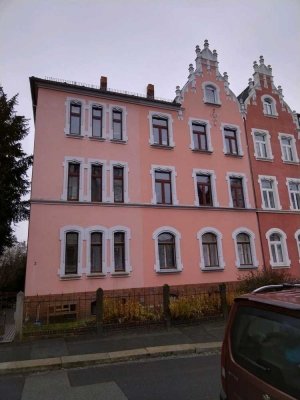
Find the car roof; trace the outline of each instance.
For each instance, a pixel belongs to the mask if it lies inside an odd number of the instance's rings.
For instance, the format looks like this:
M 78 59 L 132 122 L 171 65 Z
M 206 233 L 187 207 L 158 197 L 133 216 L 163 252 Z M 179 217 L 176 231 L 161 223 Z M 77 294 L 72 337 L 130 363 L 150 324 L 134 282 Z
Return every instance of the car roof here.
M 267 291 L 268 290 L 254 292 L 240 296 L 237 301 L 245 299 L 259 303 L 269 304 L 271 305 L 278 306 L 289 309 L 298 310 L 300 311 L 300 288 L 294 288 L 288 289 L 282 288 L 281 290 L 271 291 L 273 290 Z

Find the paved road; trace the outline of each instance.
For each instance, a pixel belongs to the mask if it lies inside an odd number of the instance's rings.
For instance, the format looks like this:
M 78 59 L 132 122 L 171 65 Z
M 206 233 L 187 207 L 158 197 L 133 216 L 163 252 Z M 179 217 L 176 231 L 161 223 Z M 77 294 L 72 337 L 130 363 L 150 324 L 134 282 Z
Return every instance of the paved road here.
M 91 399 L 104 400 L 207 400 L 218 400 L 220 385 L 220 356 L 215 354 L 156 359 L 88 368 L 55 371 L 37 374 L 0 377 L 0 400 L 87 400 Z

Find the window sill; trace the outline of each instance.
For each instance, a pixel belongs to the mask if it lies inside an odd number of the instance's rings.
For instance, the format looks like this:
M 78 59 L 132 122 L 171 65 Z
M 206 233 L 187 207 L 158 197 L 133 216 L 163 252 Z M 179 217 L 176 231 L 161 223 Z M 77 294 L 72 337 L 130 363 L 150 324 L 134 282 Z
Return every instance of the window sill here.
M 210 106 L 221 107 L 221 103 L 212 103 L 208 101 L 204 101 L 204 103 Z
M 173 150 L 174 148 L 174 146 L 166 145 L 162 145 L 153 143 L 152 145 L 151 143 L 151 147 L 159 149 L 169 150 Z
M 265 116 L 269 118 L 273 118 L 278 119 L 278 115 L 272 114 L 268 114 L 264 113 L 264 117 Z
M 224 267 L 202 267 L 201 270 L 203 272 L 218 272 L 216 271 L 222 272 L 224 271 Z
M 77 280 L 82 278 L 82 276 L 77 274 L 70 274 L 66 275 L 61 275 L 60 278 L 62 280 Z
M 82 139 L 85 137 L 82 135 L 68 134 L 64 135 L 69 138 Z
M 299 161 L 294 161 L 282 160 L 284 164 L 294 165 L 299 166 L 300 162 L 299 164 Z
M 255 270 L 259 267 L 258 266 L 250 265 L 246 265 L 244 266 L 237 266 L 238 270 Z
M 168 269 L 164 269 L 156 270 L 156 273 L 161 274 L 174 274 L 182 272 L 182 270 L 175 269 L 171 269 L 172 268 Z
M 271 263 L 271 268 L 274 269 L 286 268 L 290 268 L 290 265 L 285 264 L 279 265 L 272 265 Z
M 228 157 L 239 158 L 239 159 L 243 158 L 243 155 L 239 154 L 224 153 L 225 156 Z
M 102 137 L 97 137 L 89 136 L 89 139 L 93 141 L 97 141 L 102 142 L 106 141 L 106 139 Z
M 110 139 L 110 141 L 111 143 L 122 144 L 124 145 L 127 144 L 127 140 L 114 139 Z
M 193 147 L 192 152 L 204 154 L 211 154 L 214 152 L 211 150 L 203 150 L 194 148 Z
M 263 157 L 259 157 L 255 156 L 255 159 L 258 161 L 270 162 L 274 162 L 274 159 L 273 158 Z
M 113 277 L 128 277 L 130 276 L 130 272 L 126 271 L 121 271 L 117 272 L 112 272 L 111 275 Z
M 107 275 L 104 273 L 88 273 L 87 275 L 86 273 L 86 277 L 90 279 L 90 278 L 93 279 L 105 278 Z

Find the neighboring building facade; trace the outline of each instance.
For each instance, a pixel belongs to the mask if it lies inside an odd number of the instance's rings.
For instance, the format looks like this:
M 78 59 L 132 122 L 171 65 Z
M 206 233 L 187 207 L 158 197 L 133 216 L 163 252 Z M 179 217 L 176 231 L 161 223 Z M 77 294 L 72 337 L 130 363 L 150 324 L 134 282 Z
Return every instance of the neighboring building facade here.
M 239 97 L 244 114 L 249 148 L 251 165 L 259 222 L 264 265 L 277 269 L 287 268 L 291 274 L 299 277 L 300 271 L 300 167 L 299 159 L 300 153 L 297 125 L 297 114 L 292 112 L 290 108 L 283 99 L 282 88 L 274 85 L 271 66 L 266 66 L 262 55 L 258 65 L 255 61 L 253 79 L 249 79 L 249 85 Z
M 207 40 L 202 51 L 196 46 L 196 66 L 190 65 L 188 81 L 182 88 L 176 87 L 176 100 L 168 102 L 155 99 L 153 85 L 148 85 L 146 97 L 108 91 L 106 78 L 101 77 L 100 89 L 51 79 L 30 78 L 36 127 L 28 247 L 28 257 L 25 296 L 94 291 L 101 286 L 104 290 L 162 286 L 164 284 L 178 285 L 236 281 L 239 272 L 263 266 L 260 239 L 245 131 L 238 100 L 229 88 L 228 76 L 219 72 L 216 51 L 211 52 Z

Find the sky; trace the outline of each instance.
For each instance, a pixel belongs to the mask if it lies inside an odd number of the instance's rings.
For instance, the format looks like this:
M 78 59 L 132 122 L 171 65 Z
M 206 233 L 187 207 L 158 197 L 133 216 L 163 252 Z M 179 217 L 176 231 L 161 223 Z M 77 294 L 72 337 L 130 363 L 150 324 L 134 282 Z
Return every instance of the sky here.
M 147 83 L 155 84 L 155 95 L 167 99 L 175 98 L 175 87 L 184 85 L 187 79 L 189 63 L 194 63 L 196 45 L 203 49 L 204 40 L 208 39 L 211 50 L 217 49 L 220 73 L 228 72 L 231 90 L 237 95 L 246 87 L 253 72 L 253 62 L 263 55 L 266 65 L 272 65 L 275 85 L 282 85 L 286 103 L 294 110 L 300 111 L 300 0 L 0 0 L 0 84 L 9 98 L 19 92 L 17 113 L 29 119 L 30 134 L 24 139 L 23 148 L 29 154 L 33 154 L 34 128 L 29 80 L 30 76 L 59 78 L 98 85 L 101 75 L 108 76 L 108 88 L 145 94 Z M 19 241 L 27 240 L 28 222 L 23 222 L 15 226 L 16 235 Z

